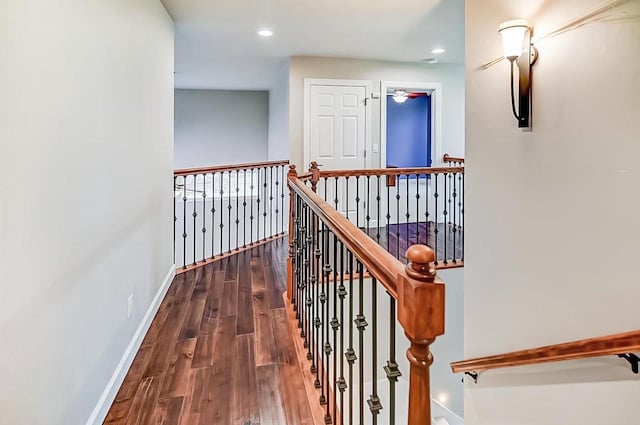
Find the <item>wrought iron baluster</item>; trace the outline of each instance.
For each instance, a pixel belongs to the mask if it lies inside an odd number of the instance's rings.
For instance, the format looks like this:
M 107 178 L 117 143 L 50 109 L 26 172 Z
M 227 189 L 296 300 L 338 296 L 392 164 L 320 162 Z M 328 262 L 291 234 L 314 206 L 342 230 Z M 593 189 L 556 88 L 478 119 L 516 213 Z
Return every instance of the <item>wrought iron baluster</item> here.
M 349 176 L 346 176 L 345 181 L 345 211 L 346 217 L 350 222 L 349 213 Z
M 338 239 L 337 235 L 333 234 L 333 277 L 334 275 L 333 284 L 333 315 L 330 323 L 333 331 L 333 349 L 338 347 L 337 341 L 338 335 L 338 331 L 340 328 L 340 323 L 337 316 L 338 298 L 338 283 L 339 279 L 338 270 Z M 336 411 L 337 413 L 337 391 L 335 385 L 338 382 L 337 377 L 337 360 L 338 356 L 332 350 L 333 358 L 333 366 L 332 383 L 334 383 L 333 396 L 333 420 L 337 418 Z M 337 187 L 337 179 L 336 181 L 336 189 Z
M 401 224 L 400 219 L 400 215 L 399 202 L 401 198 L 400 193 L 400 179 L 398 178 L 396 189 L 396 228 L 396 258 L 399 259 L 400 257 L 400 228 Z
M 235 216 L 236 217 L 235 222 L 236 226 L 235 227 L 236 231 L 235 240 L 235 249 L 238 250 L 239 248 L 239 222 L 240 224 L 239 215 L 239 190 L 240 192 L 239 183 L 239 170 L 236 170 L 236 182 L 235 195 L 236 197 Z M 231 175 L 230 178 L 231 181 Z M 231 208 L 230 211 L 231 213 Z
M 334 202 L 336 211 L 340 211 L 338 209 L 339 198 L 338 197 L 338 178 L 336 175 L 335 180 L 335 194 Z
M 354 257 L 352 252 L 348 250 L 349 285 L 349 333 L 348 335 L 349 345 L 345 353 L 345 357 L 349 365 L 348 378 L 348 386 L 349 394 L 348 392 L 349 415 L 348 413 L 349 420 L 348 424 L 353 424 L 353 397 L 354 399 L 353 390 L 353 365 L 357 358 L 353 347 L 354 327 L 354 296 L 353 298 L 354 290 Z
M 461 233 L 462 247 L 461 260 L 464 261 L 464 249 L 465 239 L 464 234 L 465 236 L 464 217 L 464 204 L 465 194 L 464 190 L 465 186 L 464 187 L 465 178 L 465 174 L 463 171 L 462 175 L 462 179 L 461 200 Z
M 325 316 L 323 319 L 324 329 L 326 333 L 325 338 L 324 350 L 325 356 L 324 368 L 326 368 L 325 378 L 326 394 L 325 402 L 326 401 L 325 423 L 331 423 L 330 406 L 329 395 L 331 390 L 330 387 L 330 367 L 332 347 L 330 341 L 330 314 L 331 300 L 330 281 L 332 269 L 331 266 L 331 251 L 330 238 L 331 232 L 327 227 L 326 231 L 325 240 L 327 252 L 327 256 L 325 259 L 325 267 L 324 269 L 326 286 L 324 292 L 326 300 Z
M 319 305 L 320 297 L 320 283 L 323 279 L 321 260 L 324 250 L 322 240 L 322 229 L 324 229 L 324 223 L 319 221 L 317 228 L 316 238 L 315 259 L 316 281 L 314 287 L 314 308 L 313 306 L 314 319 L 313 323 L 314 327 L 314 349 L 312 354 L 314 355 L 314 361 L 312 361 L 312 367 L 311 372 L 315 374 L 314 387 L 319 388 L 322 386 L 319 378 L 319 370 L 321 366 L 322 359 L 321 354 L 320 335 L 319 335 L 321 323 L 320 315 L 321 313 L 321 306 Z
M 364 314 L 364 271 L 363 264 L 358 260 L 356 260 L 359 285 L 359 296 L 358 315 L 356 316 L 355 323 L 359 333 L 359 415 L 359 423 L 364 425 L 364 400 L 365 402 L 364 393 L 364 334 L 367 324 Z
M 232 253 L 232 249 L 231 240 L 232 240 L 231 235 L 232 222 L 231 218 L 232 212 L 232 207 L 231 203 L 232 201 L 231 197 L 232 189 L 232 174 L 230 170 L 228 173 L 228 203 L 227 207 L 228 213 L 228 227 L 227 225 L 228 233 L 228 253 Z
M 377 191 L 376 201 L 377 205 L 377 213 L 376 218 L 377 222 L 376 227 L 376 240 L 379 245 L 380 241 L 380 223 L 381 225 L 380 212 L 381 212 L 380 205 L 381 198 L 380 193 L 380 175 L 376 176 L 377 180 L 376 179 Z
M 344 300 L 347 294 L 344 284 L 344 274 L 345 270 L 344 263 L 344 245 L 342 241 L 339 241 L 340 251 L 340 263 L 339 267 L 340 271 L 340 284 L 338 290 L 338 294 L 340 301 L 340 316 L 339 320 L 340 328 L 339 326 L 340 336 L 340 346 L 339 351 L 337 350 L 335 358 L 339 358 L 338 353 L 344 353 Z M 344 407 L 344 392 L 347 386 L 344 376 L 344 361 L 340 357 L 340 375 L 337 381 L 337 387 L 340 393 L 340 412 L 341 424 L 344 424 L 344 416 L 345 412 Z
M 275 174 L 276 180 L 274 184 L 275 184 L 275 196 L 276 194 L 275 203 L 275 218 L 272 218 L 272 221 L 275 220 L 275 224 L 276 232 L 274 233 L 278 234 L 279 233 L 278 228 L 279 220 L 278 220 L 280 209 L 279 211 L 278 198 L 278 191 L 280 183 L 279 180 L 279 174 L 280 170 L 276 166 Z M 272 233 L 272 237 L 274 235 L 273 231 Z
M 187 199 L 186 189 L 187 185 L 187 179 L 186 181 L 187 176 L 186 175 L 182 177 L 183 185 L 183 191 L 182 189 L 183 195 L 182 197 L 183 201 L 183 235 L 182 233 L 183 241 L 183 268 L 186 269 L 186 253 L 187 231 L 186 223 L 187 217 L 187 209 L 186 205 Z
M 247 190 L 246 182 L 247 170 L 245 167 L 243 175 L 243 229 L 243 248 L 246 248 L 246 204 L 247 206 L 246 197 L 246 188 Z
M 457 245 L 456 241 L 457 231 L 457 214 L 456 207 L 457 190 L 456 185 L 457 181 L 456 177 L 456 173 L 452 173 L 453 175 L 452 199 L 453 205 L 452 218 L 453 216 L 453 223 L 451 224 L 452 228 L 453 238 L 453 245 L 452 249 L 453 253 L 452 258 L 452 262 L 455 264 L 457 261 Z
M 360 176 L 356 176 L 356 196 L 355 200 L 356 204 L 356 227 L 360 228 L 359 219 L 360 208 L 359 201 L 360 203 L 359 190 L 360 183 L 359 182 Z
M 420 189 L 420 174 L 416 174 L 416 193 L 415 197 L 416 201 L 416 239 L 415 243 L 419 244 L 420 242 L 420 215 L 419 211 Z
M 260 175 L 261 168 L 258 168 L 257 171 L 257 202 L 256 200 L 257 205 L 256 226 L 256 239 L 255 237 L 256 242 L 260 240 L 260 205 L 261 201 L 260 197 L 261 187 L 262 189 Z
M 386 181 L 387 191 L 387 203 L 386 224 L 386 233 L 387 247 L 387 251 L 390 252 L 390 219 L 391 218 L 390 213 L 390 190 L 389 177 L 387 177 L 387 183 Z
M 370 193 L 370 177 L 368 174 L 366 177 L 366 198 L 365 202 L 366 210 L 366 232 L 367 236 L 370 236 L 370 198 L 371 200 Z
M 211 228 L 211 259 L 215 258 L 215 248 L 214 244 L 215 236 L 215 210 L 216 212 L 215 205 L 215 182 L 216 172 L 212 173 L 211 194 L 211 223 L 212 221 Z
M 221 256 L 224 251 L 224 244 L 223 240 L 224 236 L 224 192 L 224 171 L 222 171 L 220 175 L 220 220 L 220 250 Z
M 177 176 L 174 175 L 172 195 L 173 197 L 173 211 L 174 221 L 173 244 L 173 263 L 176 264 L 176 243 L 177 221 L 176 208 L 177 200 L 176 196 L 177 182 Z
M 443 245 L 444 247 L 443 264 L 447 265 L 448 261 L 448 255 L 447 244 L 449 237 L 449 230 L 448 213 L 447 208 L 451 201 L 450 196 L 450 188 L 448 191 L 447 181 L 450 177 L 450 173 L 444 173 L 443 183 L 444 185 L 444 192 L 447 197 L 446 202 L 443 202 L 443 207 L 444 209 L 443 214 L 444 236 L 444 241 Z
M 389 384 L 390 397 L 389 398 L 389 425 L 395 425 L 395 385 L 401 375 L 396 359 L 396 300 L 389 294 L 390 307 L 389 322 L 390 335 L 389 340 L 389 359 L 384 369 L 386 373 Z
M 434 225 L 434 239 L 435 265 L 438 266 L 438 248 L 439 240 L 438 242 L 439 226 L 438 221 L 439 221 L 438 198 L 439 197 L 438 190 L 438 173 L 433 174 L 435 182 L 434 183 L 434 204 L 435 202 L 434 208 L 435 212 Z
M 377 312 L 377 281 L 375 277 L 371 277 L 371 286 L 372 308 L 371 312 L 372 330 L 372 353 L 371 351 L 372 360 L 371 364 L 372 370 L 372 393 L 367 402 L 372 415 L 372 424 L 377 425 L 378 415 L 382 407 L 377 390 Z
M 411 175 L 407 173 L 406 178 L 406 211 L 405 215 L 406 219 L 406 227 L 407 231 L 406 238 L 406 246 L 402 249 L 403 253 L 411 244 L 411 236 L 410 215 L 411 217 L 410 210 L 410 193 L 409 189 L 411 177 Z
M 325 388 L 328 395 L 328 388 L 325 387 L 325 377 L 327 366 L 326 356 L 324 351 L 325 341 L 325 320 L 326 298 L 327 275 L 326 268 L 326 263 L 328 260 L 328 250 L 327 233 L 328 229 L 323 222 L 322 229 L 322 254 L 321 258 L 322 264 L 322 286 L 319 299 L 321 309 L 319 321 L 321 342 L 320 349 L 321 349 L 320 364 L 321 373 L 320 374 L 320 381 L 321 395 L 319 400 L 322 405 L 327 404 L 327 397 L 325 397 Z
M 254 187 L 255 189 L 254 180 L 254 168 L 251 168 L 250 197 L 250 244 L 253 244 L 257 239 L 258 238 L 254 239 L 253 234 L 254 206 Z
M 193 187 L 192 191 L 193 211 L 192 215 L 193 219 L 193 263 L 194 267 L 197 263 L 196 258 L 196 244 L 197 240 L 196 223 L 197 214 L 196 207 L 197 202 L 196 201 L 196 184 L 197 174 L 193 174 Z
M 203 179 L 202 202 L 203 202 L 202 209 L 202 221 L 203 219 L 202 228 L 202 261 L 205 261 L 206 257 L 206 231 L 207 233 L 206 226 L 206 174 L 202 174 Z
M 265 198 L 265 201 L 263 207 L 263 240 L 266 240 L 267 236 L 266 237 L 267 231 L 267 203 Z M 264 171 L 263 188 L 264 197 L 266 198 L 267 190 L 267 169 L 265 166 L 263 169 Z
M 273 221 L 274 217 L 273 204 L 273 166 L 270 166 L 269 169 L 270 176 L 269 183 L 269 189 L 270 193 L 269 200 L 269 237 L 273 236 Z

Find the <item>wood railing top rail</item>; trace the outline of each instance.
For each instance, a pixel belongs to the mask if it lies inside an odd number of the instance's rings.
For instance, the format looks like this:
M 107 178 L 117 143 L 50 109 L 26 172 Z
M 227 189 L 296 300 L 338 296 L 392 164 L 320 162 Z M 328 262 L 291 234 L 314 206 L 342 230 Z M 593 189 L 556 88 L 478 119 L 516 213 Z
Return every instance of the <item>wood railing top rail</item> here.
M 508 367 L 528 365 L 550 362 L 569 360 L 602 356 L 632 353 L 640 351 L 640 330 L 627 332 L 595 338 L 579 340 L 571 342 L 518 351 L 503 354 L 477 358 L 451 363 L 451 367 L 454 373 L 469 372 L 479 372 L 484 370 Z
M 417 174 L 423 175 L 451 173 L 464 173 L 464 167 L 418 167 L 414 168 L 394 168 L 372 169 L 340 170 L 319 170 L 319 177 L 340 177 L 373 176 L 393 176 Z
M 280 166 L 284 166 L 289 164 L 289 160 L 281 160 L 277 161 L 272 161 L 249 163 L 229 165 L 224 165 L 207 167 L 183 169 L 174 170 L 174 176 L 182 176 L 198 174 L 205 174 L 219 172 L 241 170 L 247 170 L 267 167 Z
M 443 162 L 456 162 L 463 163 L 465 162 L 465 158 L 463 157 L 455 157 L 445 153 L 443 156 Z
M 381 246 L 359 229 L 339 212 L 315 193 L 299 179 L 289 177 L 290 186 L 305 202 L 308 206 L 324 223 L 353 253 L 367 269 L 371 275 L 377 279 L 393 297 L 397 299 L 397 276 L 404 271 L 405 266 Z

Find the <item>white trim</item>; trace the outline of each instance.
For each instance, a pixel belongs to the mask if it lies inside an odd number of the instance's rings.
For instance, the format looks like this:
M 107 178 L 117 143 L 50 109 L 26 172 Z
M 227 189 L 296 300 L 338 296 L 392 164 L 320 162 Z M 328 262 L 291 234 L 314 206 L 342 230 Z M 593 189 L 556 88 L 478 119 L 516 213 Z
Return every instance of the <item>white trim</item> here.
M 133 361 L 136 355 L 156 313 L 175 275 L 176 267 L 172 265 L 147 310 L 131 340 L 123 354 L 111 377 L 99 399 L 94 409 L 86 423 L 88 425 L 97 425 L 102 424 Z
M 410 91 L 421 91 L 430 92 L 432 101 L 431 108 L 431 120 L 432 162 L 432 166 L 437 166 L 442 164 L 442 96 L 442 84 L 434 82 L 414 82 L 392 81 L 382 81 L 380 93 L 380 145 L 379 149 L 380 153 L 380 168 L 386 168 L 386 142 L 387 116 L 386 97 L 389 89 L 404 89 Z
M 332 86 L 347 86 L 364 87 L 366 96 L 365 119 L 365 146 L 366 154 L 364 168 L 371 168 L 372 148 L 371 142 L 372 136 L 372 80 L 327 79 L 304 78 L 304 85 L 303 110 L 303 161 L 302 168 L 304 173 L 310 165 L 309 151 L 310 147 L 310 98 L 311 86 L 315 85 Z

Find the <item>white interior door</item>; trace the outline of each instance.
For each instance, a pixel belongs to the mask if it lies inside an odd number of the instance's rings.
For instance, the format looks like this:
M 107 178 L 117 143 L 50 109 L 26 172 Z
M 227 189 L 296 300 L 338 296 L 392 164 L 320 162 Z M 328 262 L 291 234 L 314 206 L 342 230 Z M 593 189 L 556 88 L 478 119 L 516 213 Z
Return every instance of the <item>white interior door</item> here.
M 369 88 L 367 83 L 355 83 L 351 85 L 347 83 L 316 83 L 308 82 L 305 93 L 308 97 L 305 101 L 306 114 L 305 129 L 305 158 L 308 162 L 315 161 L 324 169 L 330 170 L 343 169 L 359 169 L 366 168 L 366 155 L 368 135 L 367 96 Z M 338 199 L 338 210 L 351 219 L 356 216 L 356 205 L 353 200 L 356 192 L 355 179 L 351 179 L 348 186 L 341 180 L 337 185 L 333 182 L 326 186 L 319 184 L 319 193 L 333 205 Z M 359 204 L 360 210 L 366 206 L 366 200 Z M 347 203 L 347 190 L 350 198 Z

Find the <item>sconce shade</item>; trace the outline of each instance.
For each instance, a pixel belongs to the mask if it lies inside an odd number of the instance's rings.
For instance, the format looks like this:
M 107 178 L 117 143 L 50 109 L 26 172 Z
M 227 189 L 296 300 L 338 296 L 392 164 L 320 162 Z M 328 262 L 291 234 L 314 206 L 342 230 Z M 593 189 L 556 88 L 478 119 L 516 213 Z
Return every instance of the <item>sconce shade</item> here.
M 524 46 L 525 35 L 529 28 L 526 20 L 511 20 L 501 24 L 499 28 L 499 32 L 502 38 L 504 53 L 504 57 L 511 60 L 518 58 L 522 54 Z

